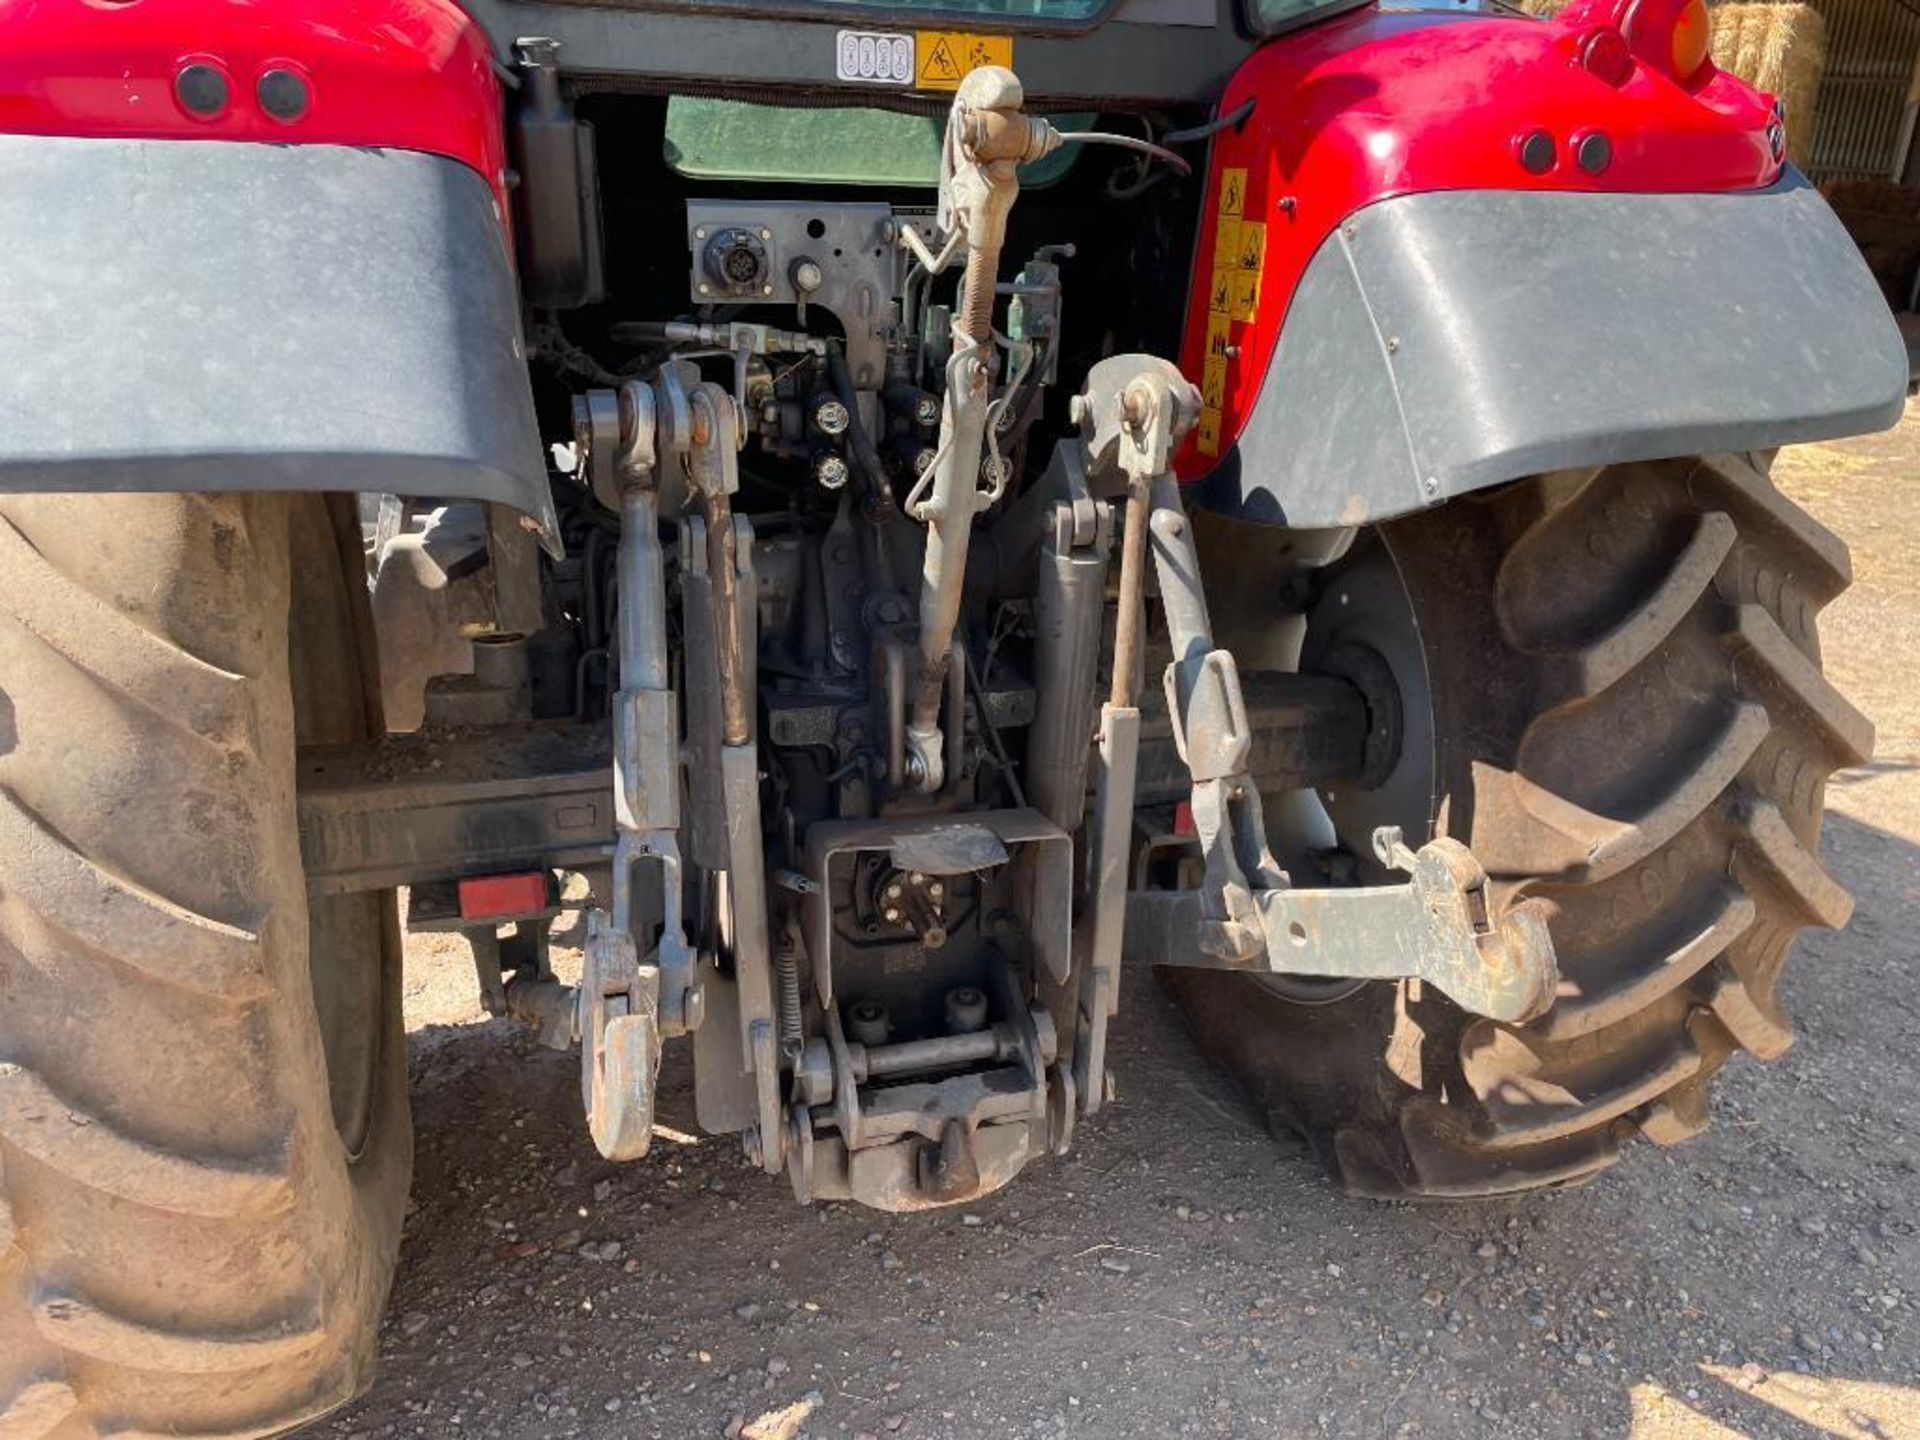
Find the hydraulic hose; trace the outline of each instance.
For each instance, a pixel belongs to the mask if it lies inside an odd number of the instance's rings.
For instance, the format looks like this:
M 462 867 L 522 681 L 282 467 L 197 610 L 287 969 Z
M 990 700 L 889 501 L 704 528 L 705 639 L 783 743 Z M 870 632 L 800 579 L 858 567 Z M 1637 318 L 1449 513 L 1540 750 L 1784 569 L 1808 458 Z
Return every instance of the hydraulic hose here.
M 1159 144 L 1129 135 L 1104 132 L 1059 132 L 1058 139 L 1063 143 L 1096 144 L 1110 145 L 1148 155 L 1168 165 L 1183 177 L 1192 175 L 1192 167 L 1183 157 Z

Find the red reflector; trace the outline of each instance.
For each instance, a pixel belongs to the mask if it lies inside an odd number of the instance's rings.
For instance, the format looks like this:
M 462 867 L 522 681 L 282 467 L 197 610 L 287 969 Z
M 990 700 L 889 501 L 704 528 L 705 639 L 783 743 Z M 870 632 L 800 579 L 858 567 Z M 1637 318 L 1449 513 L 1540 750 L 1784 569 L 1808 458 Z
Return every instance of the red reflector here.
M 1622 87 L 1633 75 L 1633 57 L 1625 38 L 1618 29 L 1606 25 L 1590 32 L 1582 42 L 1580 56 L 1585 68 L 1608 84 Z
M 1191 836 L 1197 833 L 1190 801 L 1179 801 L 1175 805 L 1173 831 L 1175 835 Z
M 464 920 L 489 920 L 536 914 L 549 908 L 548 877 L 544 870 L 529 873 L 462 878 L 458 883 L 459 911 Z

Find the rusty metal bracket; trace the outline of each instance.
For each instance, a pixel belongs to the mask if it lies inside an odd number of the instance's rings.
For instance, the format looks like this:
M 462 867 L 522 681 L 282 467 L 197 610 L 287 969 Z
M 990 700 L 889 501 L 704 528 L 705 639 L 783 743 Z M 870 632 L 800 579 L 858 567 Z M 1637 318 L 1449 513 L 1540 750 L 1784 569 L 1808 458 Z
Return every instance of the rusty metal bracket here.
M 1128 949 L 1153 963 L 1183 967 L 1240 969 L 1280 974 L 1375 980 L 1416 979 L 1431 985 L 1468 1012 L 1515 1024 L 1539 1015 L 1552 1003 L 1558 977 L 1553 946 L 1543 915 L 1524 902 L 1494 917 L 1486 894 L 1487 876 L 1465 845 L 1441 837 L 1410 853 L 1394 829 L 1376 834 L 1376 849 L 1411 870 L 1405 884 L 1331 889 L 1270 889 L 1253 897 L 1265 941 L 1265 959 L 1250 966 L 1200 951 L 1192 942 L 1202 918 L 1199 896 L 1192 892 L 1133 892 L 1127 908 Z

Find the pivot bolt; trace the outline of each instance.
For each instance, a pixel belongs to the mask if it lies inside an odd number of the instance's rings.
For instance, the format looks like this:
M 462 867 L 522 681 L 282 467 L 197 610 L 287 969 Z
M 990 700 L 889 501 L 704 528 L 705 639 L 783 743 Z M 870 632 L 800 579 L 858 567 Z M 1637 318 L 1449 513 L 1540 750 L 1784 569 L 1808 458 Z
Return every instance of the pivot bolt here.
M 850 429 L 851 415 L 849 409 L 841 400 L 832 396 L 821 396 L 814 404 L 810 417 L 813 427 L 821 434 L 835 438 L 845 434 Z

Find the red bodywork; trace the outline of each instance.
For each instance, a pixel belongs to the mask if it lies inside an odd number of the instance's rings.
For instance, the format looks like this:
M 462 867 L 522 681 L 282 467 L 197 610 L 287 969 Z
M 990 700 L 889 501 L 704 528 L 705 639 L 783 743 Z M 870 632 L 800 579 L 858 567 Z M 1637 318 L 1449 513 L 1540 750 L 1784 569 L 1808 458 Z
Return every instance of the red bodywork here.
M 478 169 L 504 201 L 505 156 L 501 90 L 487 36 L 452 0 L 336 0 L 321 7 L 283 0 L 0 0 L 0 132 L 69 136 L 323 143 L 403 149 L 447 156 Z M 257 101 L 256 86 L 263 73 L 285 69 L 303 78 L 311 96 L 303 114 L 290 122 L 273 118 Z M 189 112 L 176 93 L 176 80 L 184 66 L 208 64 L 225 78 L 229 101 L 206 119 Z
M 1296 287 L 1314 254 L 1345 218 L 1373 202 L 1400 194 L 1460 189 L 1659 192 L 1722 191 L 1766 186 L 1781 173 L 1769 133 L 1774 101 L 1709 63 L 1684 86 L 1641 58 L 1617 85 L 1583 65 L 1582 54 L 1596 32 L 1608 30 L 1616 0 L 1581 0 L 1557 21 L 1367 10 L 1276 40 L 1259 49 L 1235 74 L 1218 108 L 1224 115 L 1255 99 L 1252 117 L 1215 139 L 1181 360 L 1183 370 L 1203 386 L 1210 413 L 1179 457 L 1183 478 L 1198 478 L 1228 453 L 1259 393 Z M 1611 158 L 1596 175 L 1582 170 L 1574 158 L 1579 141 L 1597 131 L 1610 142 Z M 1534 174 L 1521 160 L 1523 141 L 1539 130 L 1552 137 L 1555 163 Z M 1227 235 L 1227 184 L 1231 172 L 1243 179 L 1239 221 Z M 1237 242 L 1236 264 L 1216 266 L 1216 249 L 1225 238 Z M 1255 257 L 1242 225 L 1264 226 Z M 1223 275 L 1228 281 L 1223 314 L 1219 289 Z

